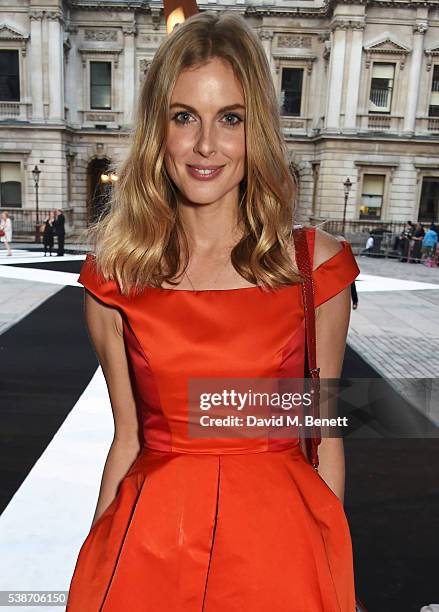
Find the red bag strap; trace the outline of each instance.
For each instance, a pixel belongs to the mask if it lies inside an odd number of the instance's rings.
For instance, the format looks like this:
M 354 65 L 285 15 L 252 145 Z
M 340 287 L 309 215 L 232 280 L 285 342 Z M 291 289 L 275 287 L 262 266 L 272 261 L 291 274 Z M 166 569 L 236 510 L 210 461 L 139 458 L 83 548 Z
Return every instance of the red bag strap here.
M 316 379 L 311 388 L 312 399 L 310 412 L 314 419 L 319 418 L 319 376 L 320 368 L 317 367 L 316 360 L 316 339 L 315 320 L 314 293 L 312 272 L 312 268 L 306 235 L 306 231 L 301 225 L 293 231 L 295 247 L 296 262 L 302 277 L 302 292 L 305 322 L 306 356 L 305 377 L 309 378 Z M 319 464 L 318 453 L 318 447 L 321 441 L 321 434 L 320 427 L 313 424 L 311 428 L 311 434 L 306 437 L 305 442 L 307 457 L 310 462 L 316 470 Z
M 311 414 L 315 417 L 319 417 L 320 412 L 319 407 L 319 375 L 320 369 L 316 365 L 316 342 L 314 297 L 312 269 L 306 235 L 306 231 L 303 227 L 299 226 L 293 233 L 295 245 L 296 262 L 303 279 L 302 282 L 302 292 L 305 318 L 306 350 L 307 361 L 306 368 L 306 377 L 316 379 L 316 383 L 312 387 L 312 399 Z M 320 427 L 313 426 L 312 431 L 312 436 L 305 439 L 306 444 L 307 458 L 316 470 L 319 464 L 318 453 L 318 446 L 321 441 L 321 434 Z M 356 612 L 367 612 L 365 607 L 358 597 L 356 599 Z

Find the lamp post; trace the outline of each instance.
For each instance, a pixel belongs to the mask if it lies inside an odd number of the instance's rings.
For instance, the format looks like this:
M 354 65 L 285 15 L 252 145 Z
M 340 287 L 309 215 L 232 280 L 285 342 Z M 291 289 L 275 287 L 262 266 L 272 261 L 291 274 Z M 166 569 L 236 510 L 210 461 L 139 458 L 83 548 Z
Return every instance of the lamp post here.
M 39 211 L 39 180 L 41 171 L 36 164 L 32 172 L 33 180 L 34 180 L 36 199 L 36 215 L 35 238 L 35 242 L 38 243 L 40 242 L 40 234 Z
M 119 178 L 116 172 L 112 171 L 113 172 L 105 172 L 100 175 L 100 181 L 104 186 L 109 187 L 113 187 L 113 184 L 118 181 Z
M 196 0 L 164 0 L 163 7 L 164 14 L 166 25 L 166 30 L 167 34 L 171 34 L 175 27 L 182 23 L 191 16 L 199 12 Z
M 352 186 L 352 183 L 348 177 L 344 183 L 343 182 L 344 188 L 344 205 L 343 216 L 342 229 L 342 233 L 343 237 L 345 235 L 345 231 L 346 213 L 348 199 L 350 190 Z
M 100 179 L 101 183 L 106 184 L 111 184 L 117 181 L 119 177 L 118 176 L 115 171 L 110 173 L 106 172 L 100 175 Z
M 108 170 L 100 175 L 100 182 L 103 187 L 103 202 L 100 206 L 106 206 L 108 203 L 111 197 L 112 188 L 119 178 L 116 172 Z

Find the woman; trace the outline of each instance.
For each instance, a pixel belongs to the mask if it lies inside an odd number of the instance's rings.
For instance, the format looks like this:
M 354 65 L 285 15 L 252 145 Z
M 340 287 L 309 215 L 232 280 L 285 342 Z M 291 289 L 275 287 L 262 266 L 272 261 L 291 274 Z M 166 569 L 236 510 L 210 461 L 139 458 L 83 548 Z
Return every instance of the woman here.
M 0 241 L 4 244 L 7 251 L 7 256 L 12 256 L 12 251 L 10 247 L 10 244 L 12 240 L 12 224 L 11 220 L 7 211 L 2 211 L 0 218 L 0 236 L 1 234 Z
M 341 438 L 321 440 L 319 473 L 306 460 L 298 439 L 226 437 L 222 431 L 190 436 L 188 429 L 189 412 L 188 385 L 193 380 L 236 378 L 300 378 L 304 376 L 305 340 L 300 278 L 295 263 L 292 211 L 294 187 L 281 134 L 277 100 L 264 50 L 245 20 L 237 15 L 203 12 L 180 25 L 160 46 L 148 71 L 140 97 L 134 135 L 129 155 L 120 171 L 110 210 L 93 229 L 94 254 L 88 254 L 79 279 L 86 290 L 86 321 L 108 384 L 116 429 L 105 467 L 93 525 L 80 551 L 70 587 L 67 611 L 95 611 L 225 612 L 240 611 L 353 612 L 355 606 L 351 540 L 343 508 L 344 462 Z M 306 242 L 312 259 L 317 315 L 317 356 L 322 378 L 340 377 L 350 310 L 350 284 L 359 272 L 347 241 L 340 242 L 323 231 L 306 228 Z
M 50 210 L 49 215 L 44 224 L 43 236 L 44 256 L 48 255 L 47 254 L 47 250 L 49 250 L 49 255 L 52 256 L 52 252 L 54 244 L 54 232 L 55 212 Z

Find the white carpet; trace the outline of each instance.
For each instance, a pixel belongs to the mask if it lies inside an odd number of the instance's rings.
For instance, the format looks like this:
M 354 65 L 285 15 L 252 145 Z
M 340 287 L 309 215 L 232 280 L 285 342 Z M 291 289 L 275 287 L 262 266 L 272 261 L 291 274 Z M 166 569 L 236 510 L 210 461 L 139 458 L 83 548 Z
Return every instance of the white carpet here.
M 88 533 L 96 506 L 101 476 L 113 435 L 113 422 L 108 394 L 101 368 L 99 368 L 75 406 L 0 517 L 0 590 L 40 590 L 67 591 L 80 547 Z M 19 610 L 59 610 L 59 606 L 25 606 Z

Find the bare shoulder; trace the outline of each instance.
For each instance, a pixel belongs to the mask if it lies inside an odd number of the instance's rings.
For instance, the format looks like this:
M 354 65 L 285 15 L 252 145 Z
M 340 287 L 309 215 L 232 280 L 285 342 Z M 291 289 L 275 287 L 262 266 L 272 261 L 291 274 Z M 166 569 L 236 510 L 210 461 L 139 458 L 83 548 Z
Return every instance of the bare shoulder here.
M 315 231 L 314 257 L 313 258 L 313 269 L 316 269 L 320 265 L 338 253 L 343 248 L 338 239 L 324 230 L 316 227 Z
M 85 296 L 85 313 L 87 325 L 92 335 L 104 339 L 106 334 L 110 332 L 115 332 L 119 336 L 123 335 L 123 328 L 122 317 L 118 309 L 103 302 L 99 299 L 91 292 L 86 289 Z
M 314 228 L 308 228 L 315 231 L 315 235 L 313 259 L 313 270 L 314 270 L 327 260 L 334 256 L 343 248 L 339 239 L 325 231 L 317 227 Z M 290 240 L 287 246 L 287 250 L 290 256 L 294 266 L 296 266 L 295 247 L 294 240 Z

